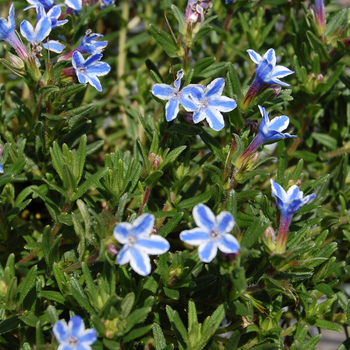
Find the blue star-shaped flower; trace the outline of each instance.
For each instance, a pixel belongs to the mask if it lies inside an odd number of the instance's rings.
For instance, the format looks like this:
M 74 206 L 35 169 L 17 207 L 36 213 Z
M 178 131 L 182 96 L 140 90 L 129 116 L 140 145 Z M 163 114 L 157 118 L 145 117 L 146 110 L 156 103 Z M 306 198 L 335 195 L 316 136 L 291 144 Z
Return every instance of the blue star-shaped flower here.
M 217 131 L 221 130 L 224 126 L 224 119 L 221 112 L 228 112 L 233 110 L 237 105 L 236 101 L 228 97 L 222 95 L 225 84 L 225 80 L 222 78 L 217 78 L 206 87 L 202 85 L 197 85 L 189 91 L 190 97 L 197 107 L 194 110 L 193 119 L 194 123 L 198 123 L 206 119 L 211 128 Z
M 117 261 L 120 266 L 130 262 L 130 265 L 135 272 L 143 276 L 148 275 L 151 271 L 151 265 L 149 255 L 157 255 L 166 253 L 170 247 L 169 242 L 164 238 L 157 235 L 151 234 L 154 226 L 155 217 L 151 214 L 143 214 L 135 220 L 132 224 L 124 222 L 118 224 L 115 228 L 113 234 L 116 239 L 119 243 L 124 244 L 117 256 Z
M 18 38 L 15 32 L 14 4 L 11 4 L 9 11 L 9 15 L 7 19 L 7 20 L 4 18 L 0 18 L 0 40 L 3 40 L 9 43 L 23 59 L 26 59 L 28 56 L 27 50 Z
M 282 215 L 293 216 L 299 209 L 317 196 L 315 194 L 311 194 L 304 197 L 303 191 L 300 191 L 298 186 L 294 185 L 289 188 L 287 192 L 279 184 L 275 182 L 271 179 L 272 196 L 276 198 L 278 207 L 282 214 Z
M 76 49 L 72 51 L 68 54 L 59 58 L 58 60 L 66 60 L 72 57 L 73 53 L 77 51 L 81 53 L 87 53 L 91 55 L 96 54 L 101 54 L 104 50 L 108 43 L 107 41 L 99 41 L 95 39 L 99 38 L 104 36 L 103 35 L 98 33 L 94 33 L 89 29 L 88 31 L 87 29 L 85 36 L 82 38 L 81 43 Z
M 74 52 L 72 59 L 72 64 L 75 70 L 78 79 L 80 83 L 90 83 L 94 87 L 100 92 L 102 91 L 102 87 L 98 78 L 98 76 L 104 76 L 109 72 L 111 68 L 107 63 L 103 62 L 99 62 L 103 55 L 101 54 L 95 54 L 90 56 L 85 60 L 80 52 Z
M 51 29 L 55 29 L 59 26 L 61 26 L 68 22 L 68 20 L 59 20 L 59 19 L 61 15 L 61 7 L 59 6 L 54 6 L 46 13 L 44 6 L 40 5 L 36 6 L 37 14 L 37 22 L 39 22 L 41 18 L 46 17 L 48 17 L 51 23 Z M 33 7 L 34 7 L 34 6 L 30 6 Z
M 36 54 L 40 54 L 42 50 L 40 43 L 50 34 L 51 30 L 51 20 L 47 17 L 43 17 L 37 22 L 35 30 L 29 21 L 23 20 L 20 26 L 20 30 L 22 35 L 31 43 L 32 47 L 32 52 Z
M 198 254 L 201 261 L 208 263 L 212 261 L 215 257 L 218 249 L 224 253 L 236 253 L 240 249 L 240 245 L 235 237 L 229 233 L 233 228 L 235 223 L 232 215 L 226 211 L 222 212 L 216 217 L 210 209 L 203 204 L 199 204 L 193 208 L 193 217 L 198 227 L 193 229 L 181 232 L 180 239 L 184 242 L 191 245 L 198 246 Z
M 283 66 L 276 65 L 276 57 L 274 49 L 270 48 L 264 55 L 262 58 L 258 53 L 251 49 L 247 50 L 248 53 L 253 62 L 256 64 L 256 74 L 255 79 L 252 85 L 256 84 L 260 85 L 264 84 L 279 84 L 283 86 L 289 86 L 289 84 L 283 82 L 279 79 L 291 74 L 295 72 Z
M 177 78 L 174 83 L 174 87 L 166 84 L 157 84 L 153 85 L 151 92 L 155 96 L 160 99 L 164 100 L 168 100 L 165 109 L 166 120 L 169 122 L 173 120 L 177 117 L 181 105 L 188 111 L 192 111 L 196 109 L 196 105 L 192 101 L 189 96 L 189 93 L 194 86 L 195 85 L 189 85 L 185 87 L 180 91 L 181 80 L 184 74 L 183 68 L 177 72 Z
M 92 350 L 91 346 L 97 339 L 97 333 L 95 329 L 86 329 L 83 321 L 80 316 L 74 316 L 69 320 L 68 326 L 65 320 L 61 320 L 56 322 L 53 327 L 53 332 L 60 345 L 58 346 L 57 350 Z

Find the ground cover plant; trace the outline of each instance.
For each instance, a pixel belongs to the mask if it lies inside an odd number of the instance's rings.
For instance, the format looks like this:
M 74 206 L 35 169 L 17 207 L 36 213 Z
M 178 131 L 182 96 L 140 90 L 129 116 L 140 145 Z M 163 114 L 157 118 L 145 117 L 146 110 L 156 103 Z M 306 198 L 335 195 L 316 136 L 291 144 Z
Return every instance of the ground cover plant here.
M 348 248 L 350 244 L 350 176 L 348 163 L 350 111 L 349 11 L 343 1 L 238 0 L 234 1 L 174 0 L 115 1 L 99 0 L 24 0 L 11 2 L 0 0 L 0 163 L 0 349 L 95 349 L 203 349 L 316 350 L 324 329 L 348 334 L 350 321 Z M 320 334 L 314 336 L 308 327 L 316 326 Z M 350 339 L 337 349 L 350 349 Z

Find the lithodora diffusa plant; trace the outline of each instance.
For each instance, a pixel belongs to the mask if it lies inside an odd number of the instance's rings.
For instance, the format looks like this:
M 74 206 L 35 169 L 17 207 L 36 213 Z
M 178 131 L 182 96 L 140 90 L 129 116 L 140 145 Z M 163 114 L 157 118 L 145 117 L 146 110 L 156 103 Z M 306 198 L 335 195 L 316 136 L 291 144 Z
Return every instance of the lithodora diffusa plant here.
M 349 349 L 350 306 L 349 301 L 350 190 L 349 153 L 350 39 L 349 10 L 338 1 L 180 0 L 129 1 L 125 0 L 25 0 L 1 3 L 0 16 L 0 349 L 116 350 L 121 349 L 239 350 L 317 349 L 325 329 L 341 333 L 345 342 L 334 346 L 341 350 Z

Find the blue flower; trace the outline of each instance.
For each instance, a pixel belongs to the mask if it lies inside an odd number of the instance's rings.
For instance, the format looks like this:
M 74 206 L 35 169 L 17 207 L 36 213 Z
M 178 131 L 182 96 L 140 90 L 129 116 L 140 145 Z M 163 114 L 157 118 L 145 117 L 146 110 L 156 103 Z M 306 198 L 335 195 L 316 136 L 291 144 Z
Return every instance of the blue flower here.
M 20 41 L 17 36 L 15 32 L 14 4 L 11 4 L 9 11 L 9 15 L 7 19 L 7 20 L 4 18 L 0 18 L 0 40 L 3 40 L 9 43 L 23 59 L 27 59 L 28 55 L 28 53 L 26 49 L 22 43 Z
M 280 221 L 279 233 L 277 238 L 276 243 L 275 253 L 280 254 L 284 253 L 286 246 L 290 224 L 294 214 L 303 206 L 316 197 L 316 194 L 311 194 L 304 197 L 303 192 L 299 190 L 298 186 L 294 185 L 289 188 L 287 192 L 279 184 L 275 182 L 271 179 L 272 196 L 276 198 L 277 202 L 277 206 L 281 212 Z
M 51 30 L 51 20 L 47 17 L 43 17 L 37 22 L 35 30 L 28 20 L 23 20 L 20 26 L 20 30 L 22 35 L 31 43 L 32 47 L 32 52 L 40 56 L 42 49 L 40 43 L 50 34 Z
M 44 6 L 45 10 L 50 10 L 55 4 L 55 0 L 27 0 L 27 1 L 31 6 L 26 7 L 24 10 L 26 10 L 30 8 L 36 7 L 40 5 Z
M 224 119 L 221 112 L 228 112 L 233 110 L 237 105 L 236 101 L 228 97 L 222 95 L 225 84 L 225 80 L 222 78 L 217 78 L 206 87 L 202 85 L 198 85 L 190 90 L 190 97 L 197 107 L 191 111 L 194 111 L 193 118 L 194 123 L 198 123 L 206 119 L 211 128 L 217 131 L 221 130 L 224 126 Z
M 275 182 L 271 179 L 270 182 L 271 182 L 272 196 L 276 198 L 278 207 L 282 214 L 286 214 L 289 216 L 293 216 L 299 209 L 317 196 L 315 194 L 311 194 L 304 197 L 303 191 L 300 191 L 298 186 L 294 185 L 289 188 L 287 192 L 279 184 Z
M 65 0 L 65 4 L 70 8 L 77 12 L 79 12 L 82 8 L 82 0 Z
M 58 20 L 61 15 L 61 7 L 59 6 L 54 6 L 46 13 L 44 8 L 41 4 L 36 6 L 37 14 L 37 22 L 38 22 L 44 17 L 48 17 L 51 23 L 51 29 L 54 29 L 58 27 L 63 25 L 69 21 L 67 20 Z
M 108 43 L 107 41 L 100 41 L 94 40 L 101 37 L 103 37 L 103 35 L 98 33 L 94 33 L 89 29 L 88 31 L 87 29 L 85 36 L 82 38 L 81 43 L 76 49 L 72 51 L 68 54 L 59 58 L 58 60 L 66 60 L 72 57 L 75 51 L 76 52 L 77 51 L 81 53 L 87 53 L 91 55 L 96 54 L 101 54 L 104 50 Z
M 180 109 L 180 104 L 188 111 L 193 111 L 197 108 L 196 106 L 189 97 L 189 93 L 194 86 L 195 85 L 189 85 L 185 87 L 180 91 L 181 80 L 184 74 L 183 68 L 177 72 L 177 78 L 174 83 L 174 89 L 172 86 L 165 84 L 157 84 L 153 85 L 151 92 L 155 96 L 160 99 L 164 100 L 168 100 L 165 109 L 166 120 L 169 122 L 176 118 Z
M 4 170 L 2 165 L 0 162 L 0 174 L 3 174 L 4 172 Z
M 100 92 L 102 91 L 102 87 L 98 78 L 96 77 L 106 75 L 110 71 L 110 67 L 107 63 L 103 62 L 99 62 L 103 55 L 101 54 L 95 54 L 90 56 L 85 60 L 80 52 L 74 52 L 72 59 L 72 64 L 75 70 L 75 72 L 80 83 L 90 83 L 94 87 Z
M 226 211 L 222 212 L 216 217 L 210 209 L 203 204 L 199 204 L 193 208 L 193 217 L 198 227 L 193 229 L 181 232 L 180 239 L 184 242 L 191 245 L 198 246 L 198 254 L 201 261 L 208 263 L 212 261 L 215 257 L 218 249 L 224 253 L 236 253 L 241 248 L 236 238 L 232 235 L 228 233 L 233 229 L 235 223 L 232 215 Z
M 129 262 L 133 270 L 140 275 L 145 276 L 151 272 L 151 265 L 149 255 L 157 255 L 166 253 L 170 247 L 169 242 L 163 237 L 156 235 L 151 235 L 153 229 L 155 218 L 153 214 L 143 214 L 135 220 L 132 224 L 124 222 L 118 224 L 115 228 L 113 234 L 116 239 L 119 243 L 124 244 L 117 256 L 117 261 L 119 265 L 123 265 Z
M 252 85 L 257 84 L 279 84 L 283 86 L 289 86 L 289 84 L 283 82 L 279 79 L 291 74 L 295 72 L 283 66 L 276 65 L 276 57 L 274 49 L 270 48 L 264 55 L 262 58 L 258 53 L 251 49 L 247 50 L 248 53 L 253 62 L 256 64 L 256 75 L 254 81 Z
M 92 350 L 91 346 L 97 339 L 97 333 L 95 329 L 86 329 L 83 321 L 80 316 L 73 316 L 69 321 L 67 326 L 66 320 L 61 320 L 56 322 L 53 327 L 53 332 L 60 345 L 56 350 Z

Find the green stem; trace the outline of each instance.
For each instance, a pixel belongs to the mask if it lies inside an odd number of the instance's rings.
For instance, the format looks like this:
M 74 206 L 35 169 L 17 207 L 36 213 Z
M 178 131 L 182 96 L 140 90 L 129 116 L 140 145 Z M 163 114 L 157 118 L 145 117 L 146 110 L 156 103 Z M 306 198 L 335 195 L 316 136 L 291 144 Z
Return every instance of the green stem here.
M 345 148 L 340 148 L 336 150 L 325 153 L 325 156 L 329 158 L 335 157 L 348 153 L 350 153 L 350 147 L 343 147 Z

